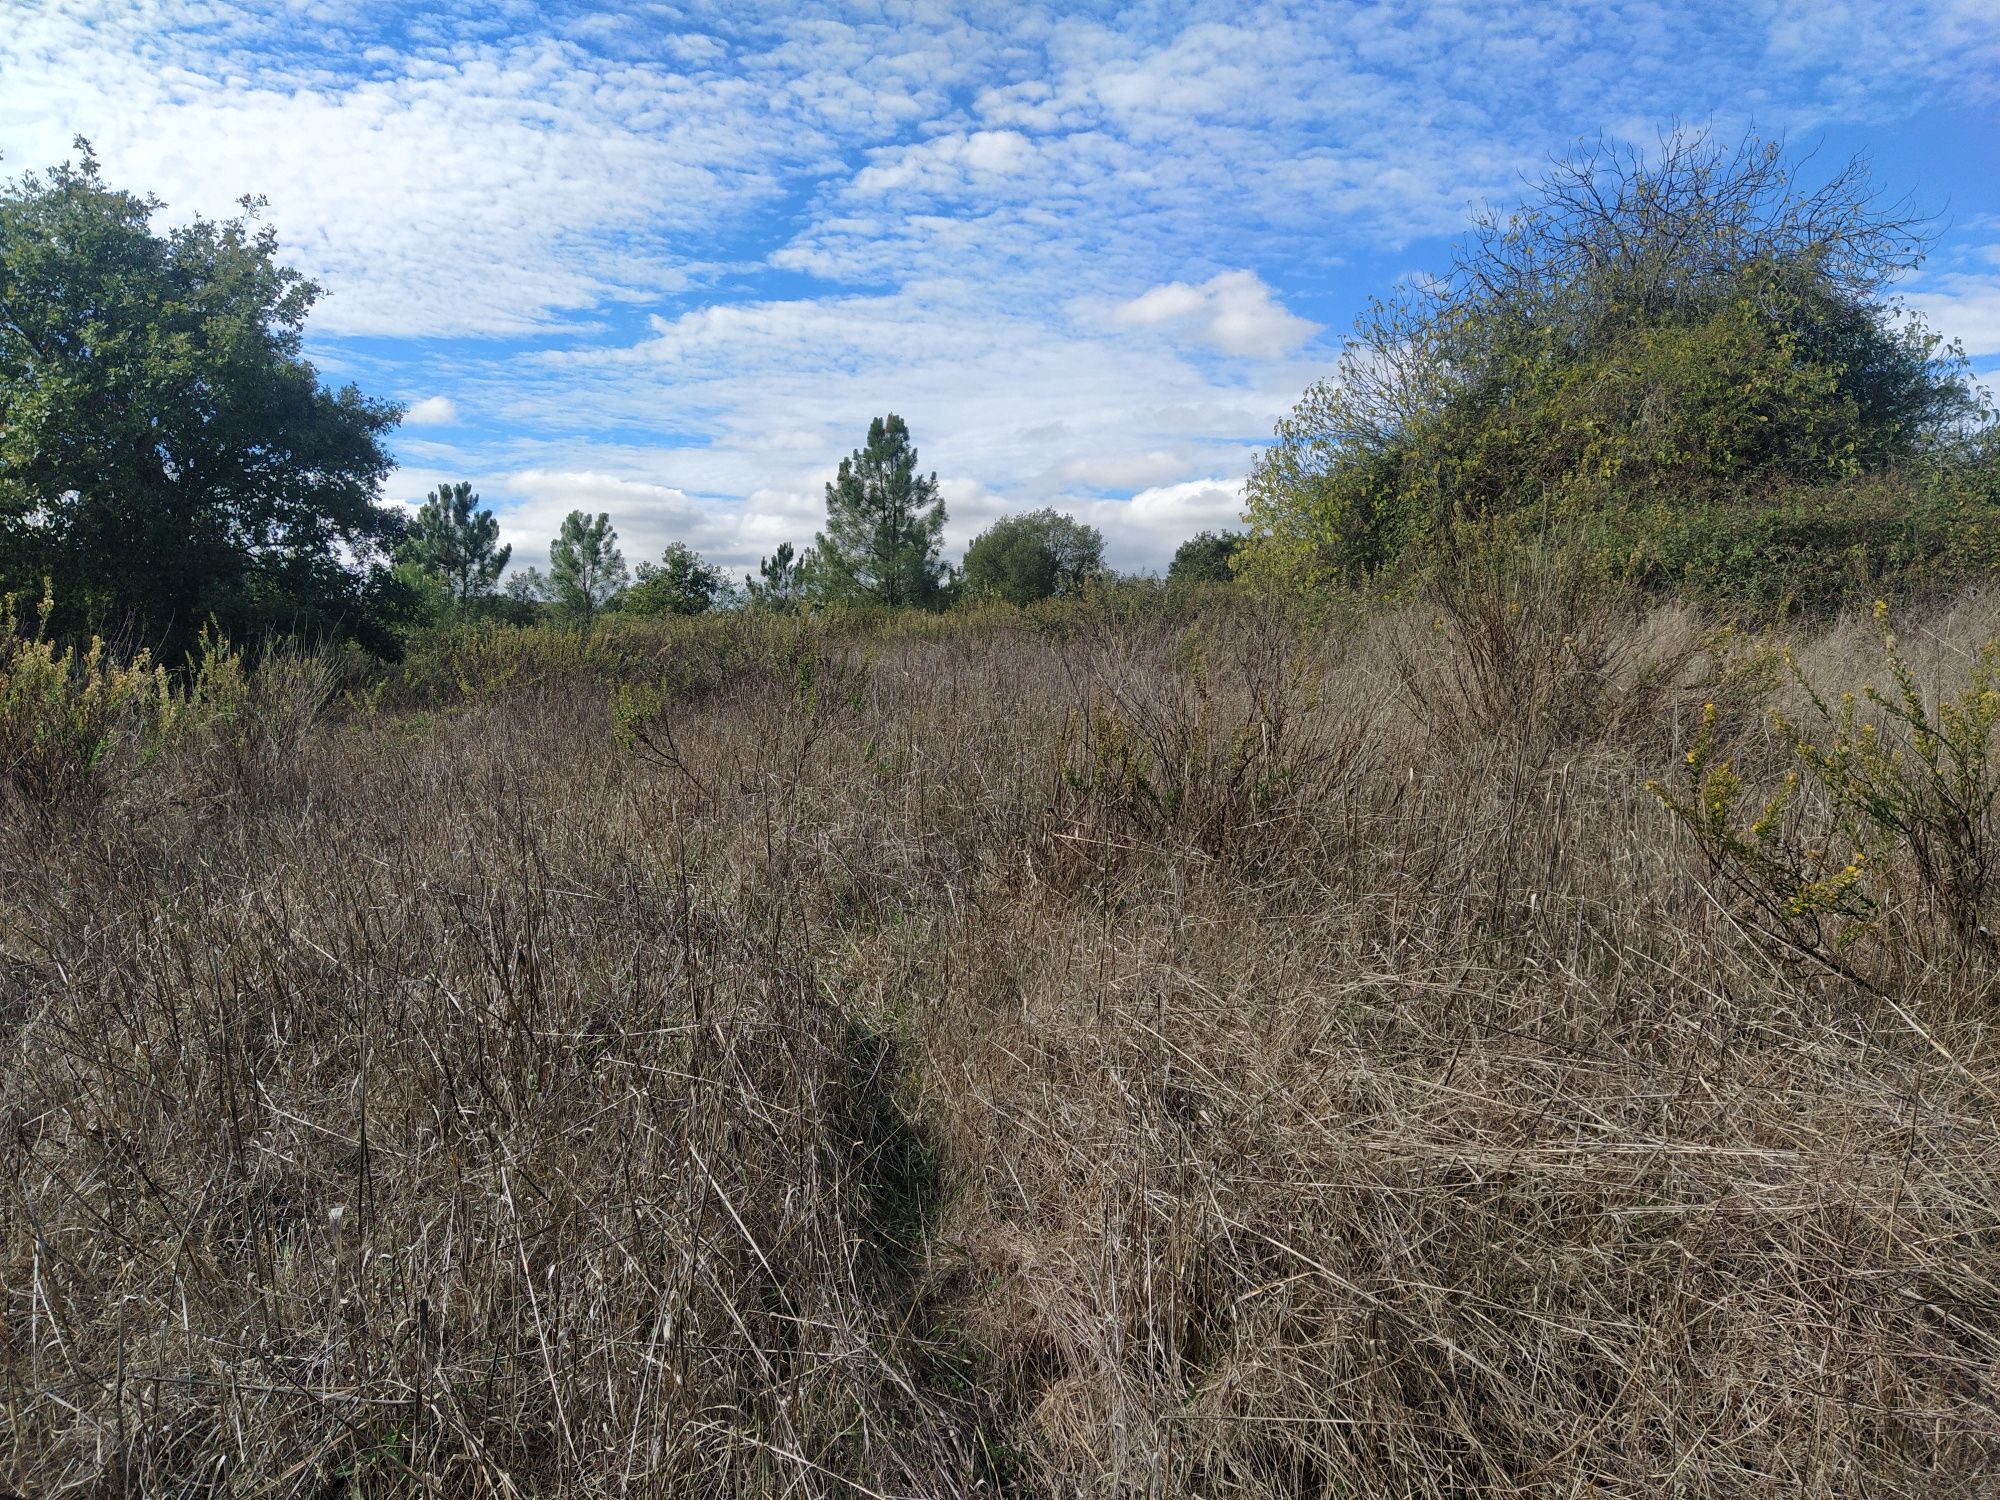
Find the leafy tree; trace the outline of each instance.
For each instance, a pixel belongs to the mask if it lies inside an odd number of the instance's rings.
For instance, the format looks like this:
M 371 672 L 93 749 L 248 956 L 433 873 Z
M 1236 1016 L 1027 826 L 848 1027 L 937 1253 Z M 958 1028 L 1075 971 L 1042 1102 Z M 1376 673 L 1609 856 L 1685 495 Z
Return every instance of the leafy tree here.
M 826 486 L 827 527 L 816 539 L 815 582 L 830 598 L 873 601 L 892 606 L 936 606 L 946 598 L 951 578 L 939 556 L 946 513 L 934 472 L 926 478 L 917 472 L 917 455 L 904 420 L 892 414 L 872 421 L 866 445 L 841 462 L 837 478 Z
M 623 611 L 643 616 L 671 614 L 689 616 L 703 613 L 730 597 L 730 587 L 722 569 L 707 564 L 694 549 L 679 541 L 667 545 L 660 564 L 642 562 L 637 569 L 637 582 L 626 591 L 619 606 Z
M 1169 565 L 1168 578 L 1170 582 L 1193 582 L 1226 583 L 1233 578 L 1233 560 L 1244 544 L 1245 537 L 1239 532 L 1204 530 L 1180 545 Z
M 1506 530 L 1591 518 L 1613 548 L 1642 556 L 1653 538 L 1713 504 L 1748 502 L 1923 458 L 1985 418 L 1962 356 L 1903 314 L 1885 294 L 1922 257 L 1922 221 L 1873 193 L 1859 162 L 1812 188 L 1775 145 L 1752 140 L 1730 149 L 1700 133 L 1674 132 L 1655 156 L 1603 145 L 1556 165 L 1514 215 L 1479 217 L 1446 275 L 1372 308 L 1358 323 L 1334 378 L 1311 388 L 1253 468 L 1246 499 L 1253 537 L 1242 564 L 1256 576 L 1305 582 L 1378 570 L 1471 519 Z
M 809 596 L 816 558 L 815 549 L 808 548 L 804 554 L 796 554 L 790 542 L 780 544 L 773 554 L 761 560 L 757 577 L 746 576 L 745 581 L 751 602 L 775 608 L 789 608 L 804 602 Z
M 561 613 L 589 622 L 625 589 L 629 574 L 621 552 L 616 545 L 617 535 L 605 512 L 593 518 L 581 511 L 569 512 L 550 548 L 551 567 L 546 586 L 548 596 Z
M 1103 537 L 1096 528 L 1047 508 L 998 520 L 969 545 L 962 575 L 967 590 L 1021 604 L 1078 591 L 1103 568 Z
M 511 546 L 498 544 L 498 520 L 490 510 L 477 510 L 478 498 L 467 481 L 432 490 L 411 524 L 397 554 L 400 561 L 408 561 L 442 582 L 448 603 L 461 609 L 492 592 L 511 555 Z
M 538 569 L 531 566 L 513 575 L 508 580 L 503 591 L 508 598 L 517 603 L 531 605 L 549 603 L 554 596 L 548 577 Z
M 244 199 L 245 216 L 218 223 L 200 218 L 163 234 L 151 226 L 159 201 L 106 186 L 87 141 L 76 142 L 80 160 L 0 185 L 0 589 L 39 593 L 44 574 L 54 581 L 57 630 L 106 629 L 133 633 L 178 658 L 210 619 L 239 639 L 279 632 L 356 635 L 376 642 L 404 592 L 387 567 L 402 520 L 377 497 L 393 462 L 382 444 L 401 410 L 348 387 L 330 392 L 301 354 L 303 323 L 321 288 L 277 261 L 274 231 L 253 225 L 259 201 Z

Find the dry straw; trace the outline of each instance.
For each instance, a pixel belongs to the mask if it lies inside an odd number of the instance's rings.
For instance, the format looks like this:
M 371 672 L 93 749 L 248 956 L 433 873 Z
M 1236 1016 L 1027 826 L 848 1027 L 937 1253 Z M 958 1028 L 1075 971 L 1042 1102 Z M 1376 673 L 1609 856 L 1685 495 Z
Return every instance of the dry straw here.
M 1759 800 L 1796 762 L 1765 710 L 1806 708 L 1795 689 L 1689 617 L 1523 596 L 1517 611 L 1425 606 L 1309 626 L 1240 609 L 1122 609 L 859 627 L 763 620 L 669 625 L 585 642 L 492 637 L 435 648 L 379 693 L 333 702 L 303 668 L 113 779 L 92 806 L 0 810 L 0 1490 L 56 1495 L 1340 1496 L 1980 1495 L 2000 1457 L 2000 1165 L 1990 968 L 1939 958 L 1954 922 L 1915 880 L 1883 887 L 1898 912 L 1854 942 L 1929 944 L 1875 990 L 1768 938 L 1644 783 L 1675 774 L 1711 700 L 1716 743 Z M 1901 632 L 1917 681 L 1959 676 L 1993 619 L 1990 596 Z M 1883 669 L 1866 619 L 1789 638 L 1812 682 L 1857 686 Z

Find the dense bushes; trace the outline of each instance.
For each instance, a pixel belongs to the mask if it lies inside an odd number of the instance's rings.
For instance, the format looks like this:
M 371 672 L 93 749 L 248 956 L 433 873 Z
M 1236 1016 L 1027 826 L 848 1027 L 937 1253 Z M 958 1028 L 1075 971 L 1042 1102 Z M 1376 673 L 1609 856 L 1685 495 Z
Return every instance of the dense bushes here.
M 1699 135 L 1677 134 L 1654 156 L 1605 147 L 1557 166 L 1515 215 L 1480 219 L 1445 277 L 1416 285 L 1361 318 L 1334 377 L 1309 391 L 1252 470 L 1247 493 L 1252 536 L 1239 565 L 1248 576 L 1285 587 L 1427 568 L 1456 528 L 1471 523 L 1532 535 L 1552 528 L 1595 532 L 1611 568 L 1765 604 L 1803 592 L 1822 602 L 1859 571 L 1872 582 L 1928 582 L 1992 566 L 1995 519 L 1990 473 L 1969 483 L 1958 467 L 1991 415 L 1961 356 L 1887 300 L 1888 289 L 1921 258 L 1922 225 L 1874 196 L 1858 163 L 1812 186 L 1773 147 L 1752 140 L 1731 151 Z

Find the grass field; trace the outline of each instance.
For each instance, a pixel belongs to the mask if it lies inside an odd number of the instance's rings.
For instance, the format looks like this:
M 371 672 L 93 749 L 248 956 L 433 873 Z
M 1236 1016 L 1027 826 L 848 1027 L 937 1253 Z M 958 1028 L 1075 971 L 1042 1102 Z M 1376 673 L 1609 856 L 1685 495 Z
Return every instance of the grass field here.
M 1752 640 L 1678 608 L 1572 603 L 1537 592 L 1289 615 L 1216 596 L 865 623 L 745 615 L 576 636 L 548 629 L 438 637 L 370 683 L 293 659 L 139 757 L 106 755 L 85 798 L 0 805 L 0 1487 L 29 1495 L 1329 1496 L 1980 1496 L 2000 1462 L 2000 1073 L 1991 942 L 1938 892 L 1918 842 L 1871 851 L 1872 905 L 1772 917 L 1646 785 L 1676 789 L 1705 716 L 1754 813 L 1798 759 L 1766 711 L 1812 715 L 1803 687 Z M 1900 620 L 1901 648 L 1925 694 L 1953 691 L 2000 614 L 1991 592 Z M 1863 616 L 1775 630 L 1813 684 L 1887 682 L 1873 624 Z M 1811 777 L 1781 815 L 1804 846 L 1831 815 Z

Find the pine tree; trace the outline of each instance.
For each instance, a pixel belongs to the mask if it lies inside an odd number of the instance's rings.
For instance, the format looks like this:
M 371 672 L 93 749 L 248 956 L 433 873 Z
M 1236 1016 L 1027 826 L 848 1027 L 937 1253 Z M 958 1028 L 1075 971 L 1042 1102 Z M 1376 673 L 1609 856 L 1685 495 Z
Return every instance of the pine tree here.
M 593 518 L 581 511 L 572 511 L 564 520 L 558 537 L 551 544 L 548 588 L 558 609 L 588 622 L 626 587 L 628 575 L 622 553 L 616 545 L 617 535 L 605 512 Z
M 443 581 L 450 603 L 461 608 L 491 592 L 511 556 L 511 546 L 498 545 L 498 522 L 492 511 L 476 509 L 479 498 L 467 481 L 434 489 L 418 512 L 399 551 L 404 558 Z
M 773 554 L 761 560 L 757 577 L 744 576 L 751 602 L 771 608 L 784 609 L 803 603 L 807 595 L 816 555 L 810 547 L 803 555 L 797 554 L 790 541 L 780 544 Z
M 892 414 L 872 421 L 866 445 L 841 462 L 837 479 L 826 486 L 827 528 L 817 537 L 815 579 L 831 598 L 872 601 L 892 606 L 934 606 L 946 599 L 950 573 L 939 557 L 946 514 L 935 473 L 925 478 L 917 472 L 917 455 L 904 420 Z

